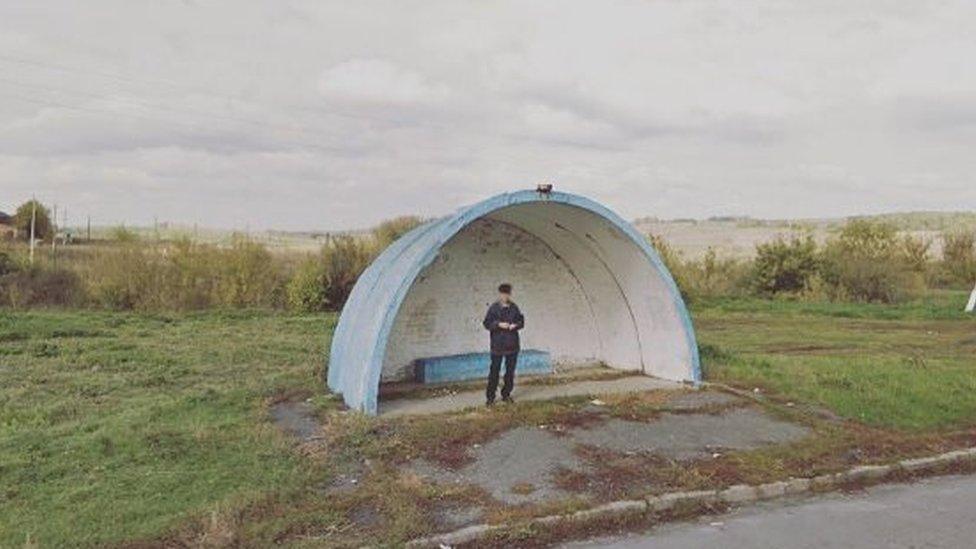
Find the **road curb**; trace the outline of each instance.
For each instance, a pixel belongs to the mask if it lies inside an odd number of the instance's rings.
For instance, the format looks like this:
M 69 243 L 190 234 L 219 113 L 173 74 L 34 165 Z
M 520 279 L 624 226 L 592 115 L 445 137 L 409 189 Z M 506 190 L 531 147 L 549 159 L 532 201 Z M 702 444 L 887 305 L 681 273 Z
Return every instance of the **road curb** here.
M 541 517 L 517 523 L 492 525 L 481 524 L 450 532 L 409 541 L 406 546 L 412 548 L 442 547 L 474 542 L 512 527 L 549 526 L 560 523 L 583 523 L 597 519 L 668 512 L 683 506 L 706 506 L 718 504 L 738 505 L 785 497 L 827 491 L 851 483 L 880 480 L 889 475 L 900 472 L 923 473 L 945 466 L 976 459 L 976 446 L 923 458 L 906 459 L 888 465 L 865 465 L 856 467 L 844 472 L 822 475 L 811 478 L 797 478 L 758 485 L 735 485 L 719 490 L 676 492 L 648 497 L 643 500 L 631 500 L 617 501 L 572 513 Z

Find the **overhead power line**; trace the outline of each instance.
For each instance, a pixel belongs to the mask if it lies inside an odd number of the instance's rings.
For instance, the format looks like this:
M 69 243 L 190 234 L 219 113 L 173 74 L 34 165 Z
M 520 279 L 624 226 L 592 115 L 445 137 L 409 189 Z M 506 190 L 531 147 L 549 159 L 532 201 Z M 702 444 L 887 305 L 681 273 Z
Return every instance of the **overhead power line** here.
M 300 132 L 325 138 L 332 138 L 323 134 L 318 134 L 313 130 L 300 126 L 286 126 L 260 121 L 225 115 L 193 109 L 181 108 L 175 108 L 167 105 L 126 97 L 94 93 L 78 90 L 73 90 L 36 85 L 3 78 L 0 78 L 0 83 L 28 89 L 42 91 L 50 93 L 72 95 L 99 100 L 105 100 L 120 101 L 140 108 L 161 110 L 176 114 L 197 116 L 240 123 L 279 131 Z
M 255 102 L 228 94 L 217 94 L 210 91 L 192 87 L 169 80 L 156 78 L 136 78 L 126 75 L 106 71 L 87 69 L 80 69 L 76 67 L 8 55 L 0 53 L 0 61 L 15 64 L 49 70 L 102 78 L 145 86 L 166 86 L 175 91 L 203 96 L 209 96 L 223 101 L 232 100 L 251 103 Z M 284 110 L 293 110 L 315 114 L 376 123 L 399 124 L 404 121 L 393 118 L 353 113 L 332 109 L 313 108 L 294 105 L 283 106 L 278 104 L 276 108 Z M 422 126 L 446 128 L 451 126 L 426 120 L 421 120 Z
M 98 108 L 94 107 L 73 105 L 61 102 L 0 92 L 0 96 L 29 103 L 75 111 L 118 116 L 182 126 L 198 132 L 203 129 L 198 125 L 170 119 L 165 120 L 130 112 Z M 337 147 L 324 146 L 320 144 L 291 140 L 277 140 L 282 144 L 289 144 L 299 147 L 333 153 L 344 153 L 345 151 Z

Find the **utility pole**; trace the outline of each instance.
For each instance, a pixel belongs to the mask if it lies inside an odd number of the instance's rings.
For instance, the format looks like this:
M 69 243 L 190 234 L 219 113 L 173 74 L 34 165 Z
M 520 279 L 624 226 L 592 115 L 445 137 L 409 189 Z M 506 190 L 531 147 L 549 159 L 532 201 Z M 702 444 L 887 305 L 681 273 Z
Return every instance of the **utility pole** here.
M 50 225 L 50 228 L 53 234 L 51 236 L 52 239 L 51 244 L 52 255 L 55 252 L 56 238 L 58 230 L 57 229 L 57 217 L 58 211 L 56 202 L 53 206 L 53 214 Z
M 31 266 L 35 265 L 34 264 L 35 234 L 36 218 L 36 198 L 32 198 L 32 213 L 30 229 L 30 248 L 29 261 Z
M 91 219 L 89 214 L 87 217 L 87 229 L 86 238 L 87 242 L 91 243 Z

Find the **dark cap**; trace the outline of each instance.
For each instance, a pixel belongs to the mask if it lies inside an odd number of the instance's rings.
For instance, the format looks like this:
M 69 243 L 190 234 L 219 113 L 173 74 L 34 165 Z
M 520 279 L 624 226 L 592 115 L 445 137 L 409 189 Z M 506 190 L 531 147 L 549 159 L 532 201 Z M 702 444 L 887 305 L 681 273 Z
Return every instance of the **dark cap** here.
M 512 292 L 512 285 L 508 283 L 503 283 L 498 286 L 498 292 L 500 293 L 507 294 L 511 294 Z

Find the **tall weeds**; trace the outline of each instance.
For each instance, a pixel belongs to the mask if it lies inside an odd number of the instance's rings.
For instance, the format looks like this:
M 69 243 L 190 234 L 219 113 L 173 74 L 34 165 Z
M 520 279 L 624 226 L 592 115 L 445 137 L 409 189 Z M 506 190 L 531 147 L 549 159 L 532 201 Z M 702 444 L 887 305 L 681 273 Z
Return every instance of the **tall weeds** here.
M 389 244 L 422 222 L 418 218 L 404 217 L 384 222 L 366 236 L 331 238 L 316 254 L 272 253 L 263 245 L 238 234 L 224 247 L 185 239 L 165 242 L 141 241 L 135 233 L 121 228 L 114 232 L 112 242 L 66 247 L 54 255 L 39 249 L 34 266 L 28 265 L 25 244 L 0 243 L 0 306 L 25 307 L 50 306 L 87 306 L 120 310 L 186 310 L 212 308 L 290 308 L 302 311 L 340 310 L 361 273 Z M 687 301 L 713 296 L 748 295 L 815 300 L 839 300 L 889 303 L 901 301 L 928 287 L 970 287 L 976 279 L 976 234 L 961 232 L 944 234 L 941 259 L 931 258 L 931 240 L 900 234 L 893 226 L 866 220 L 852 220 L 822 246 L 807 234 L 787 236 L 757 246 L 754 259 L 723 258 L 712 248 L 701 259 L 689 260 L 658 236 L 649 237 Z

